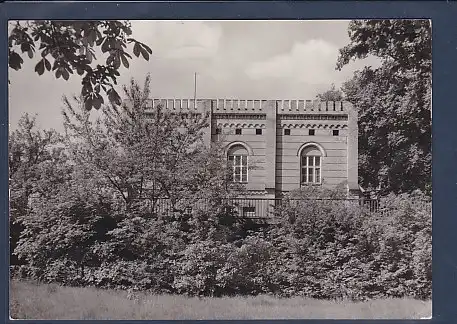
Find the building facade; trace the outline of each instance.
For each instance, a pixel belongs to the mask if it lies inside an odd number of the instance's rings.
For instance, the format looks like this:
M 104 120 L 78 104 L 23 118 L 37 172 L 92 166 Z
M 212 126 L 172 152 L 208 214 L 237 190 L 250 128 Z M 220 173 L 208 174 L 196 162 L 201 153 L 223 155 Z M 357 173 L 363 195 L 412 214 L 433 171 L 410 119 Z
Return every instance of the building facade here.
M 151 99 L 149 104 L 151 108 L 160 104 L 164 109 L 185 113 L 189 112 L 207 114 L 209 118 L 209 126 L 204 135 L 204 139 L 208 144 L 212 141 L 222 142 L 233 171 L 232 180 L 245 184 L 249 196 L 261 198 L 276 198 L 289 191 L 311 185 L 323 186 L 331 188 L 340 185 L 346 186 L 349 195 L 358 195 L 358 143 L 357 114 L 350 102 L 325 102 L 306 100 L 250 100 L 226 99 Z

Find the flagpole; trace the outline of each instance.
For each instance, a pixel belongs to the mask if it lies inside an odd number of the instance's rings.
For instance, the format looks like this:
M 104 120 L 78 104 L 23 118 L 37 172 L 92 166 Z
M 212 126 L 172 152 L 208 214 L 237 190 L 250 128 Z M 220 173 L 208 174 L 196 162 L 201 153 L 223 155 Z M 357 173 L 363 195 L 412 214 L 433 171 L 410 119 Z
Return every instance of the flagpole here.
M 197 84 L 197 74 L 195 71 L 194 76 L 194 109 L 196 109 L 196 100 Z

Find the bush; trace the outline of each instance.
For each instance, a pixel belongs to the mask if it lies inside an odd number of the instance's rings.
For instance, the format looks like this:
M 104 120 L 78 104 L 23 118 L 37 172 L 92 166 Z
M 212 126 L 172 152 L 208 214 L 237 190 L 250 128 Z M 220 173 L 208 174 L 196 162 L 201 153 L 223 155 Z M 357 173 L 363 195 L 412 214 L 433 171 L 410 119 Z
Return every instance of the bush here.
M 193 296 L 221 296 L 224 292 L 225 284 L 218 275 L 222 270 L 235 247 L 231 243 L 221 244 L 210 241 L 203 241 L 189 245 L 185 250 L 180 253 L 180 257 L 174 266 L 175 279 L 173 283 L 173 287 L 178 294 L 185 294 Z
M 412 194 L 388 195 L 381 204 L 389 207 L 378 213 L 369 213 L 358 206 L 342 200 L 318 200 L 324 198 L 326 193 L 312 189 L 319 199 L 306 200 L 310 194 L 306 190 L 295 192 L 285 200 L 278 212 L 277 216 L 280 220 L 280 226 L 272 231 L 273 239 L 283 242 L 279 258 L 288 262 L 277 273 L 276 282 L 287 280 L 282 291 L 288 295 L 305 295 L 310 297 L 332 299 L 347 298 L 358 300 L 373 298 L 411 296 L 424 299 L 431 297 L 431 203 L 424 194 L 416 192 Z M 289 197 L 301 199 L 297 202 Z
M 148 290 L 158 293 L 174 293 L 201 296 L 244 295 L 272 294 L 286 297 L 297 296 L 326 299 L 343 299 L 362 300 L 370 298 L 401 297 L 431 298 L 431 203 L 427 196 L 419 192 L 384 197 L 381 205 L 386 207 L 377 213 L 372 213 L 341 198 L 340 193 L 313 188 L 290 193 L 276 210 L 277 225 L 258 231 L 223 208 L 211 208 L 207 211 L 195 210 L 189 214 L 164 215 L 150 214 L 146 208 L 139 206 L 124 210 L 108 199 L 103 200 L 86 197 L 83 193 L 73 190 L 41 205 L 32 213 L 20 218 L 25 227 L 15 252 L 25 264 L 11 270 L 13 276 L 72 285 Z

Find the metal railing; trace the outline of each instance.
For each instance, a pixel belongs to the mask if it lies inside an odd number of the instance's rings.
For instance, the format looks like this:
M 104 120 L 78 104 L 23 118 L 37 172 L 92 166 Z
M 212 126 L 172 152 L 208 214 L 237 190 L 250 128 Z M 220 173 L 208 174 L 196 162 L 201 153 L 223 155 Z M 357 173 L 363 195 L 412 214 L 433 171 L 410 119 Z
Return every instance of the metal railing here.
M 180 202 L 177 204 L 173 204 L 170 199 L 164 198 L 153 201 L 146 199 L 141 199 L 149 208 L 150 212 L 159 214 L 190 213 L 195 210 L 208 211 L 215 206 L 221 207 L 236 213 L 239 217 L 257 219 L 274 218 L 275 209 L 282 205 L 284 201 L 282 198 L 231 198 L 223 199 L 218 203 L 205 199 L 199 199 L 186 202 Z M 379 199 L 329 199 L 321 198 L 319 199 L 289 199 L 289 202 L 294 202 L 298 203 L 306 201 L 325 201 L 334 202 L 338 201 L 342 203 L 359 205 L 371 213 L 377 212 L 381 209 L 381 205 Z

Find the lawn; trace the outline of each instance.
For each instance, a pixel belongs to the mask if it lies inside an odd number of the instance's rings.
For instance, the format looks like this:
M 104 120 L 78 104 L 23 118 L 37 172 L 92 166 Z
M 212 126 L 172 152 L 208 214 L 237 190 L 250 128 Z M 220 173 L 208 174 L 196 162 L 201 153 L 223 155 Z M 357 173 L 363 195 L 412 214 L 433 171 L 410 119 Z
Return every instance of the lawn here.
M 422 301 L 411 299 L 392 299 L 374 300 L 366 302 L 336 301 L 324 301 L 297 297 L 280 299 L 268 296 L 243 297 L 204 298 L 177 296 L 173 295 L 154 295 L 143 293 L 136 294 L 134 299 L 128 299 L 126 291 L 63 287 L 56 285 L 37 284 L 32 282 L 12 281 L 10 285 L 10 310 L 12 319 L 103 319 L 172 320 L 219 319 L 357 319 L 371 319 L 375 318 L 402 319 L 426 317 L 431 315 L 431 301 Z

